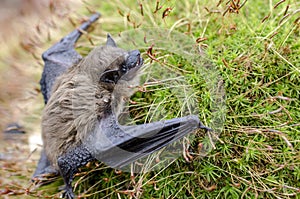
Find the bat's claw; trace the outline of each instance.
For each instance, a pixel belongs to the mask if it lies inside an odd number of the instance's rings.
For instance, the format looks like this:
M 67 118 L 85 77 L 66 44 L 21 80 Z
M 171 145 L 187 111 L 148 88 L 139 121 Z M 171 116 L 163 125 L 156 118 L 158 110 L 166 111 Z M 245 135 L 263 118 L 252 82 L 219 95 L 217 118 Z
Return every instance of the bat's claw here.
M 74 199 L 75 197 L 74 193 L 73 193 L 72 189 L 65 189 L 64 193 L 61 195 L 61 198 L 70 199 Z
M 212 131 L 214 130 L 210 128 L 206 126 L 205 126 L 201 123 L 200 122 L 199 127 L 200 129 L 204 129 L 206 132 L 208 131 Z

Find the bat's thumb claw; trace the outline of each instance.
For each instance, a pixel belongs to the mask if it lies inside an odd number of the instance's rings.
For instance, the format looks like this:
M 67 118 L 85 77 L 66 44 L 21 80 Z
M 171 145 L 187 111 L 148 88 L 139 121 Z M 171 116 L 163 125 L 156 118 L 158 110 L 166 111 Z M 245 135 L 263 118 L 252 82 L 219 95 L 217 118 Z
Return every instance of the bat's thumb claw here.
M 205 126 L 201 123 L 200 122 L 199 127 L 200 129 L 204 129 L 206 131 L 212 131 L 214 130 L 210 128 L 206 126 Z

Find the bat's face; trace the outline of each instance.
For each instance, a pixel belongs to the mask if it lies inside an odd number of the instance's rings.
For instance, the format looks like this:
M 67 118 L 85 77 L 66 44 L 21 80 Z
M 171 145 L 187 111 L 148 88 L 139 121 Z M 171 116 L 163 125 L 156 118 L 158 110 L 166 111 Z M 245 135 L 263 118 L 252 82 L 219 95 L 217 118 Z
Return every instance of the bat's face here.
M 143 60 L 141 57 L 140 51 L 138 50 L 133 50 L 131 51 L 123 51 L 123 53 L 114 59 L 108 66 L 103 73 L 100 78 L 100 82 L 115 84 L 117 84 L 119 80 L 121 80 L 130 81 L 136 77 L 138 71 L 141 67 L 143 64 Z M 120 50 L 115 44 L 111 37 L 108 37 L 107 45 L 109 49 L 110 48 L 112 47 L 111 51 L 113 51 L 115 47 L 116 51 Z

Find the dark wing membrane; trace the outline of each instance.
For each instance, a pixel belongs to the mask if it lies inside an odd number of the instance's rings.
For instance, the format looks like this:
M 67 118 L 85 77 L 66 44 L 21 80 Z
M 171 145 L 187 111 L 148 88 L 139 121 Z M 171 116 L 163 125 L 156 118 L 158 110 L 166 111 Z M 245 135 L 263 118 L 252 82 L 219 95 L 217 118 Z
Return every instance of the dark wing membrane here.
M 110 116 L 99 121 L 95 132 L 91 134 L 87 141 L 86 145 L 94 157 L 110 166 L 114 168 L 121 168 L 135 161 L 140 158 L 150 154 L 183 137 L 197 128 L 203 128 L 207 130 L 210 129 L 202 125 L 197 116 L 189 116 L 163 121 L 133 126 L 120 126 L 114 117 L 111 114 Z
M 68 68 L 82 59 L 82 57 L 75 51 L 74 46 L 78 39 L 81 37 L 82 33 L 80 30 L 87 30 L 89 26 L 93 23 L 100 17 L 100 13 L 95 13 L 90 17 L 88 21 L 84 22 L 79 28 L 70 33 L 43 53 L 42 57 L 44 61 L 44 68 L 40 82 L 41 87 L 41 91 L 43 95 L 46 104 L 50 96 L 51 90 L 56 78 L 62 74 Z

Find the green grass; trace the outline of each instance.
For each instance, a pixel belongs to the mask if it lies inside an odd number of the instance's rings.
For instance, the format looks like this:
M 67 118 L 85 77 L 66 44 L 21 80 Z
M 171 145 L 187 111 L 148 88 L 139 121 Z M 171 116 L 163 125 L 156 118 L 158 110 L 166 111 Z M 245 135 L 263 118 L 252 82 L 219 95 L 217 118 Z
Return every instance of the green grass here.
M 143 17 L 138 3 L 132 0 L 122 1 L 115 0 L 107 3 L 96 3 L 90 2 L 88 7 L 93 8 L 102 13 L 102 21 L 90 36 L 94 42 L 102 41 L 107 31 L 116 37 L 121 32 L 152 27 L 170 29 L 184 35 L 198 48 L 206 51 L 202 60 L 190 59 L 172 52 L 172 48 L 181 48 L 174 42 L 168 46 L 155 40 L 153 51 L 160 63 L 152 61 L 152 65 L 146 67 L 144 80 L 154 82 L 154 84 L 145 86 L 148 92 L 137 92 L 131 99 L 137 103 L 129 106 L 131 116 L 138 122 L 151 121 L 162 118 L 171 118 L 194 113 L 188 106 L 193 105 L 201 120 L 207 125 L 214 124 L 216 118 L 224 113 L 226 117 L 217 132 L 217 138 L 213 137 L 216 142 L 212 147 L 209 137 L 199 131 L 190 141 L 190 153 L 194 159 L 188 163 L 182 156 L 167 167 L 147 173 L 142 173 L 131 176 L 130 173 L 118 172 L 101 164 L 90 168 L 83 168 L 75 181 L 75 193 L 83 198 L 253 198 L 300 198 L 300 64 L 299 60 L 300 50 L 300 3 L 295 0 L 287 1 L 274 8 L 276 2 L 265 0 L 250 0 L 236 13 L 224 13 L 229 5 L 225 0 L 217 7 L 218 1 L 142 1 Z M 224 106 L 218 97 L 214 85 L 219 83 L 224 87 L 226 98 Z M 135 41 L 142 51 L 147 65 L 151 60 L 145 53 L 151 44 L 143 41 Z M 90 43 L 84 39 L 79 42 L 79 51 L 86 54 L 91 47 Z M 45 195 L 50 195 L 47 191 L 58 187 L 57 183 L 41 188 Z M 158 79 L 161 71 L 165 72 L 166 82 L 154 81 Z M 167 17 L 162 18 L 164 11 L 168 8 L 173 8 Z M 183 100 L 175 94 L 186 89 Z M 211 149 L 204 157 L 202 151 L 205 146 Z M 289 3 L 288 16 L 284 18 L 285 10 Z M 163 7 L 155 12 L 157 2 Z M 197 44 L 196 38 L 206 38 Z M 221 112 L 213 113 L 216 106 Z M 154 67 L 161 67 L 157 72 Z M 201 67 L 195 63 L 203 63 Z M 174 85 L 178 85 L 177 91 Z M 263 21 L 266 16 L 270 17 Z
M 227 13 L 223 16 L 227 6 L 225 1 L 217 8 L 217 2 L 205 1 L 164 1 L 159 3 L 163 7 L 155 13 L 156 2 L 150 3 L 142 2 L 144 16 L 141 15 L 139 5 L 135 2 L 128 1 L 124 2 L 107 3 L 107 8 L 116 8 L 101 11 L 104 17 L 114 15 L 117 7 L 124 17 L 124 25 L 104 24 L 105 30 L 115 33 L 136 28 L 155 27 L 170 29 L 185 34 L 194 41 L 200 37 L 207 39 L 197 45 L 205 50 L 206 56 L 204 64 L 210 64 L 221 76 L 226 94 L 226 121 L 213 150 L 203 157 L 198 144 L 205 141 L 203 132 L 199 132 L 197 137 L 191 140 L 191 149 L 194 160 L 187 163 L 184 158 L 180 158 L 168 167 L 161 170 L 143 174 L 138 174 L 133 177 L 126 173 L 116 174 L 110 169 L 90 174 L 94 180 L 99 179 L 99 183 L 91 190 L 86 193 L 93 198 L 109 197 L 116 198 L 128 198 L 132 197 L 151 198 L 288 198 L 299 197 L 300 187 L 300 160 L 299 151 L 300 147 L 299 108 L 300 85 L 299 44 L 299 14 L 295 11 L 300 8 L 300 4 L 295 1 L 289 1 L 289 17 L 282 19 L 288 2 L 283 3 L 274 9 L 275 2 L 267 1 L 249 1 L 236 13 Z M 175 73 L 175 77 L 185 77 L 184 81 L 194 93 L 194 99 L 198 102 L 199 116 L 206 124 L 210 124 L 215 116 L 211 112 L 213 96 L 209 88 L 210 80 L 203 75 L 202 67 L 191 64 L 188 60 L 169 51 L 160 50 L 160 46 L 155 43 L 154 50 L 159 60 L 168 63 L 169 68 L 163 70 Z M 132 99 L 139 103 L 130 109 L 134 115 L 140 119 L 153 118 L 148 115 L 162 112 L 168 118 L 176 117 L 186 113 L 186 104 L 181 104 L 170 90 L 175 81 L 170 80 L 165 84 L 158 84 L 147 88 L 149 92 L 145 93 L 137 93 Z M 173 8 L 170 14 L 162 20 L 163 11 L 169 7 Z M 86 184 L 78 187 L 80 194 L 86 188 Z M 205 8 L 212 11 L 217 10 L 221 13 L 208 13 Z M 269 15 L 268 19 L 263 22 L 264 17 Z M 179 84 L 182 89 L 184 84 Z M 172 48 L 177 46 L 170 44 Z M 92 193 L 97 190 L 97 194 Z

